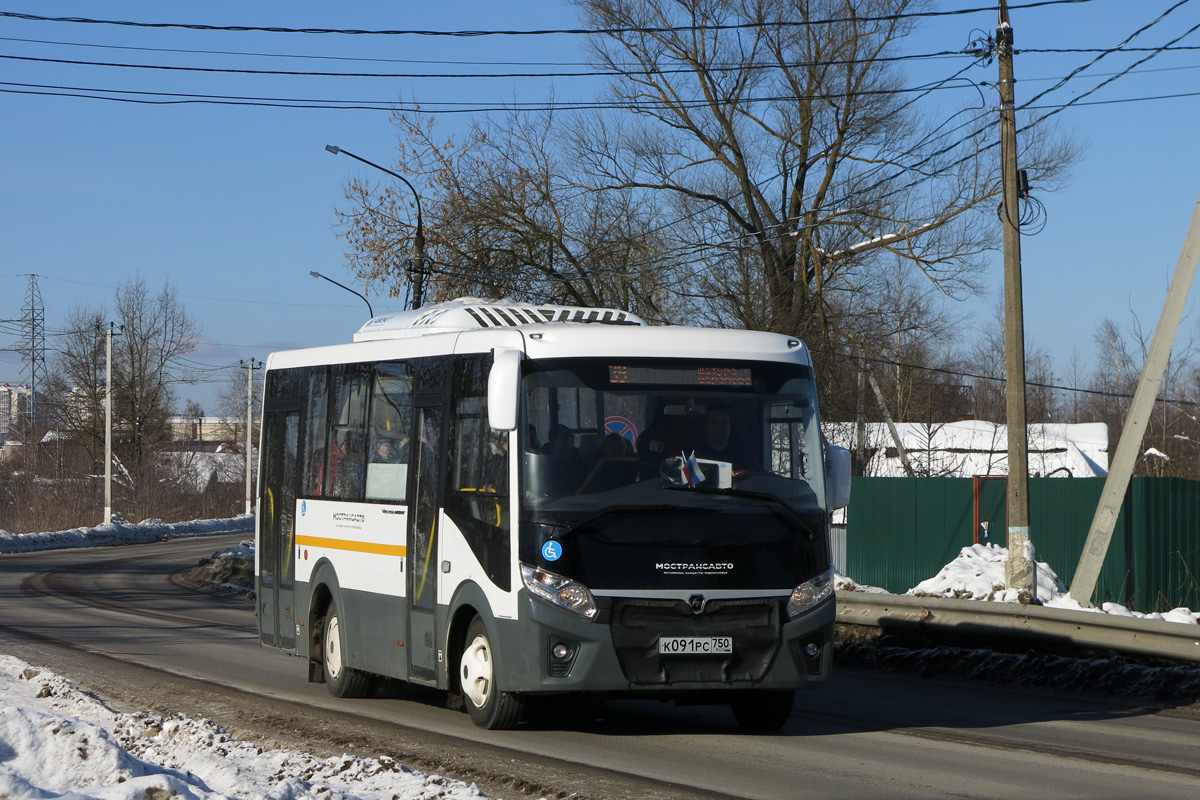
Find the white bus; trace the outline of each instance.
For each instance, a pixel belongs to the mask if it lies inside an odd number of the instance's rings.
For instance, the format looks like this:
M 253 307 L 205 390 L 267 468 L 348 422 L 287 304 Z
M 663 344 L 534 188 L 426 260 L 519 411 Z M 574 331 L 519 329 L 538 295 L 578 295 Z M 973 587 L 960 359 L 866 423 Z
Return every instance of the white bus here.
M 445 690 L 485 729 L 515 726 L 529 696 L 572 693 L 669 698 L 678 703 L 729 703 L 740 725 L 776 729 L 788 719 L 796 690 L 829 678 L 835 608 L 828 536 L 830 510 L 845 505 L 849 490 L 849 451 L 822 445 L 811 361 L 804 343 L 786 336 L 748 331 L 652 326 L 624 311 L 466 299 L 368 321 L 349 344 L 274 353 L 267 363 L 256 537 L 257 613 L 261 643 L 308 659 L 308 677 L 339 697 L 364 696 L 386 681 L 399 680 Z

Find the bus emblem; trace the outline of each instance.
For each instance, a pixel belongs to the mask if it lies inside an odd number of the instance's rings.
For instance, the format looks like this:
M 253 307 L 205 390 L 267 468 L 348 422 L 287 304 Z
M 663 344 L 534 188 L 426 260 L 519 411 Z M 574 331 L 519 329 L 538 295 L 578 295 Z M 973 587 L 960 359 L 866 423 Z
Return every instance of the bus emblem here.
M 561 557 L 563 553 L 561 544 L 556 541 L 546 541 L 542 547 L 541 552 L 544 559 L 551 562 L 556 561 Z
M 706 601 L 706 598 L 701 594 L 691 595 L 688 601 L 691 609 L 694 614 L 699 614 L 703 612 Z

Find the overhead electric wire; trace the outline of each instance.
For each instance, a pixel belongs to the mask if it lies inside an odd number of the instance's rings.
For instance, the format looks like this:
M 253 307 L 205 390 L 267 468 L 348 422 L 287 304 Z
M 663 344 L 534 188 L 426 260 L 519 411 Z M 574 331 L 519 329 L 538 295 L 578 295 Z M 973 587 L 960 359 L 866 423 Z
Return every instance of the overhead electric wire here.
M 1085 70 L 1112 54 L 1120 51 L 1122 47 L 1130 43 L 1143 33 L 1156 25 L 1191 0 L 1180 0 L 1165 10 L 1155 19 L 1135 31 L 1131 34 L 1117 46 L 1100 54 L 1089 62 L 1078 67 L 1062 79 L 1058 83 L 1027 101 L 1023 105 L 1031 105 L 1046 95 L 1059 89 Z M 1154 51 L 1155 56 L 1159 53 L 1162 49 Z
M 842 17 L 817 20 L 796 20 L 727 24 L 597 28 L 510 30 L 468 30 L 446 31 L 410 29 L 374 29 L 296 28 L 277 26 L 224 26 L 195 23 L 145 22 L 77 17 L 53 17 L 13 12 L 0 12 L 0 17 L 25 21 L 107 25 L 143 28 L 230 32 L 254 32 L 300 34 L 373 35 L 413 35 L 439 37 L 529 36 L 556 35 L 607 35 L 631 33 L 660 33 L 759 29 L 763 28 L 806 27 L 815 25 L 897 21 L 907 19 L 947 17 L 980 12 L 995 12 L 993 5 L 960 9 Z M 1009 6 L 1009 11 L 1063 5 L 1085 4 L 1096 0 L 1035 0 Z
M 634 75 L 692 74 L 696 70 L 689 66 L 670 69 L 641 70 L 637 69 L 617 70 L 610 69 L 568 72 L 482 73 L 367 73 L 256 69 L 246 68 L 143 64 L 51 58 L 0 53 L 0 58 L 19 61 L 78 66 L 226 74 L 298 77 L 392 79 L 488 79 L 600 77 L 617 77 Z M 838 66 L 868 63 L 868 60 L 848 59 L 792 63 L 781 65 L 774 63 L 752 64 L 719 64 L 705 65 L 705 71 L 714 73 L 753 70 L 806 69 L 815 67 Z M 932 53 L 900 55 L 868 59 L 870 63 L 878 63 L 962 57 L 962 53 L 955 51 L 942 51 Z
M 410 59 L 290 53 L 271 53 L 265 52 L 152 47 L 33 39 L 14 37 L 0 37 L 0 41 L 61 46 L 120 50 L 141 52 L 169 53 L 195 55 L 221 55 L 264 58 L 277 58 L 299 60 L 319 60 L 372 63 L 428 64 L 476 66 L 589 66 L 587 62 L 519 61 L 474 61 L 456 60 Z
M 865 193 L 873 190 L 883 183 L 893 180 L 901 175 L 925 164 L 934 158 L 951 150 L 968 139 L 979 132 L 974 132 L 960 139 L 952 144 L 948 147 L 938 151 L 927 157 L 915 165 L 911 165 L 900 172 L 887 177 L 873 185 L 864 189 L 857 191 L 849 196 Z M 222 98 L 227 104 L 244 105 L 262 105 L 277 106 L 283 105 L 277 101 L 281 98 L 268 99 L 270 98 Z M 889 195 L 899 191 L 903 191 L 927 180 L 931 179 L 941 173 L 962 163 L 968 159 L 964 158 L 943 167 L 929 174 L 923 175 L 915 181 L 908 184 L 888 193 Z M 1133 98 L 1125 100 L 1107 101 L 1098 101 L 1094 104 L 1099 104 L 1102 102 L 1110 103 L 1121 102 L 1131 102 L 1148 99 L 1166 99 L 1174 97 L 1181 97 L 1192 96 L 1189 94 L 1181 94 L 1179 95 L 1165 95 L 1160 98 Z M 391 103 L 371 107 L 366 102 L 358 108 L 368 108 L 368 110 L 392 110 L 396 108 L 397 104 Z M 731 240 L 724 242 L 712 243 L 701 246 L 709 249 L 720 247 L 727 247 L 736 243 Z M 136 100 L 126 100 L 123 98 L 118 98 L 99 96 L 91 96 L 95 99 L 122 100 L 128 102 L 152 102 L 154 101 Z M 118 93 L 119 90 L 94 90 L 76 89 L 72 91 L 80 91 L 107 92 L 111 94 Z M 340 105 L 331 105 L 330 107 L 345 109 L 351 109 L 356 106 L 347 106 L 341 101 L 337 101 Z M 763 102 L 777 100 L 782 98 L 757 98 L 752 101 Z M 168 102 L 213 102 L 207 98 L 203 100 L 167 101 Z M 507 105 L 502 109 L 471 109 L 471 111 L 494 110 L 512 110 Z M 311 108 L 318 108 L 323 106 L 317 106 L 306 103 L 296 107 Z M 619 107 L 630 108 L 622 104 L 605 104 L 605 107 Z M 1156 55 L 1168 48 L 1155 48 L 1152 52 Z M 544 109 L 550 108 L 550 106 L 535 106 L 530 108 Z M 137 92 L 128 92 L 131 94 L 137 94 L 145 96 L 149 93 Z M 1079 97 L 1073 102 L 1083 105 L 1089 105 L 1094 103 L 1078 103 Z M 1131 70 L 1126 70 L 1115 77 L 1126 74 Z M 1058 110 L 1072 104 L 1070 103 L 1060 106 Z M 1045 4 L 1031 4 L 1034 5 L 1052 5 L 1056 3 L 1047 3 Z M 696 248 L 688 248 L 689 253 L 694 252 Z M 556 104 L 552 107 L 562 107 L 564 104 Z M 972 120 L 965 124 L 968 125 L 977 120 Z M 788 235 L 792 233 L 790 231 L 780 235 Z M 283 99 L 288 102 L 296 102 L 289 99 Z M 1043 92 L 1039 97 L 1044 96 L 1047 92 Z M 1037 106 L 1037 108 L 1046 108 L 1046 106 Z M 445 110 L 440 113 L 452 113 Z M 236 100 L 237 102 L 227 102 L 230 100 Z M 638 110 L 636 106 L 630 110 Z M 466 109 L 460 109 L 457 111 L 466 111 Z M 249 100 L 253 102 L 244 102 L 244 100 Z M 332 103 L 334 101 L 320 101 Z M 1017 5 L 1011 8 L 1018 8 Z M 564 73 L 565 76 L 571 73 Z M 177 97 L 180 95 L 170 95 Z M 590 106 L 583 106 L 582 107 L 587 108 Z M 1053 88 L 1047 91 L 1053 91 Z M 965 126 L 959 126 L 960 129 Z M 1068 80 L 1072 76 L 1068 76 Z
M 1127 74 L 1134 68 L 1161 54 L 1162 50 L 1158 50 L 1133 63 L 1130 67 L 1104 81 L 1040 118 L 1035 122 L 1038 124 L 1072 106 L 1081 104 L 1082 100 Z M 1178 37 L 1174 41 L 1178 41 L 1200 29 L 1200 22 Z
M 157 105 L 199 104 L 264 106 L 269 107 L 364 110 L 401 110 L 411 113 L 479 113 L 495 111 L 620 110 L 642 113 L 662 108 L 665 104 L 606 101 L 551 101 L 512 102 L 494 106 L 478 105 L 479 101 L 438 101 L 413 105 L 403 101 L 383 101 L 216 95 L 68 86 L 56 84 L 35 84 L 0 81 L 0 86 L 17 87 L 0 91 L 8 93 L 75 97 Z M 926 94 L 932 90 L 963 88 L 925 85 L 911 88 L 883 89 L 871 92 L 831 93 L 807 96 L 807 100 L 834 100 L 869 94 L 884 96 L 917 92 Z M 792 96 L 777 95 L 743 98 L 740 102 L 747 104 L 776 103 L 796 99 Z M 671 103 L 675 107 L 690 109 L 707 107 L 711 104 L 704 99 Z M 109 94 L 134 95 L 138 97 L 108 97 Z
M 842 356 L 847 360 L 861 359 L 870 363 L 949 375 L 953 377 L 959 377 L 1005 383 L 1007 378 L 962 371 L 943 367 L 935 367 L 905 363 L 876 357 L 854 355 Z M 1131 399 L 1134 395 L 1130 393 L 1117 392 L 1059 385 L 1026 380 L 1027 386 L 1065 392 L 1089 394 L 1120 399 Z M 1200 401 L 1171 398 L 1156 397 L 1154 402 L 1192 407 L 1200 407 Z

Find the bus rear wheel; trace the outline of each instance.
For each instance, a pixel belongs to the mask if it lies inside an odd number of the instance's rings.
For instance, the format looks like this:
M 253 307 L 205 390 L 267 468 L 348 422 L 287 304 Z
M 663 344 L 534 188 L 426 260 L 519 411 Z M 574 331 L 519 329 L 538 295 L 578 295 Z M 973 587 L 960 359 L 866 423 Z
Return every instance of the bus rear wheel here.
M 731 701 L 731 709 L 736 720 L 743 729 L 755 731 L 774 731 L 779 729 L 790 719 L 796 692 L 788 690 L 750 690 L 737 693 Z
M 479 727 L 492 730 L 513 728 L 519 723 L 525 703 L 520 695 L 500 690 L 497 683 L 497 670 L 496 653 L 481 617 L 476 616 L 468 627 L 459 667 L 459 684 L 465 706 L 472 722 Z
M 368 674 L 347 666 L 345 662 L 345 646 L 341 634 L 339 614 L 336 606 L 331 604 L 327 613 L 323 630 L 322 653 L 324 679 L 330 694 L 335 697 L 344 698 L 353 698 L 364 697 L 370 690 L 372 682 Z

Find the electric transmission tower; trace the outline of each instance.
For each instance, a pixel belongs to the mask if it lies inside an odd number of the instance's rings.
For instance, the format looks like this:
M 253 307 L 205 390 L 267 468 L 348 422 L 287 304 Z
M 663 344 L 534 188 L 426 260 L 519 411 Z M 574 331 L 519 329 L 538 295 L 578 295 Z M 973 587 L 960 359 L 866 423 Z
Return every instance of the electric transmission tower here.
M 30 274 L 24 303 L 20 320 L 24 338 L 18 343 L 17 348 L 23 355 L 23 378 L 29 389 L 29 396 L 22 416 L 28 445 L 33 446 L 38 415 L 37 406 L 38 392 L 43 391 L 46 378 L 46 354 L 44 320 L 44 308 L 36 275 Z

